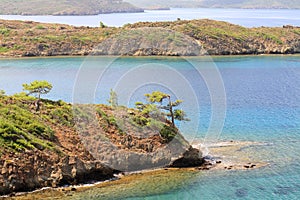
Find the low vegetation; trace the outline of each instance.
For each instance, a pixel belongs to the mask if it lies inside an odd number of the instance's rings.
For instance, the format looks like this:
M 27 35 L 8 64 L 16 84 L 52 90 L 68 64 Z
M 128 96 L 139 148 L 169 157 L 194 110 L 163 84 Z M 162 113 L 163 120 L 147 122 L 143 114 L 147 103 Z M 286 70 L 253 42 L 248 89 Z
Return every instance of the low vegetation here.
M 61 101 L 53 101 L 45 99 L 41 99 L 40 95 L 50 92 L 52 85 L 46 81 L 34 81 L 28 84 L 23 84 L 24 88 L 28 93 L 22 92 L 8 97 L 2 89 L 0 93 L 0 152 L 7 151 L 14 151 L 35 150 L 33 149 L 43 150 L 47 149 L 51 151 L 58 152 L 63 151 L 62 147 L 59 140 L 64 137 L 67 132 L 77 135 L 79 130 L 90 133 L 90 143 L 100 140 L 109 140 L 124 149 L 128 148 L 124 142 L 130 137 L 132 141 L 136 141 L 134 145 L 130 147 L 136 151 L 153 151 L 158 147 L 173 140 L 179 133 L 174 122 L 176 120 L 186 120 L 184 111 L 173 108 L 179 105 L 182 101 L 178 100 L 174 102 L 171 101 L 170 95 L 157 91 L 150 94 L 146 94 L 147 99 L 146 103 L 136 102 L 136 108 L 128 108 L 118 105 L 118 98 L 116 93 L 112 89 L 108 101 L 110 105 L 94 105 L 93 110 L 89 109 L 88 105 L 79 105 L 74 107 L 70 104 Z M 99 130 L 95 130 L 95 134 L 91 135 L 96 127 L 92 127 L 86 122 L 96 120 L 96 123 L 100 125 L 102 132 Z M 158 146 L 153 145 L 150 150 L 145 144 L 150 142 L 157 141 Z M 39 109 L 35 108 L 37 100 L 39 103 Z M 184 141 L 181 135 L 178 139 Z M 36 94 L 36 96 L 28 96 L 31 94 Z M 141 137 L 138 134 L 144 133 Z

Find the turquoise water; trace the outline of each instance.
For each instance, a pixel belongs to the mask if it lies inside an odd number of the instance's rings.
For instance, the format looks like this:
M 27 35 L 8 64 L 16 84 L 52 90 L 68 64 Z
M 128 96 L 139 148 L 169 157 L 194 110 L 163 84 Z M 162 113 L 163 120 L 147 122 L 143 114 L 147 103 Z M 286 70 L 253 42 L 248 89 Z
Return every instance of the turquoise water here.
M 104 14 L 92 16 L 30 16 L 8 15 L 0 15 L 0 19 L 21 20 L 29 20 L 48 23 L 56 23 L 69 24 L 79 26 L 87 26 L 98 27 L 100 21 L 109 26 L 122 26 L 128 23 L 133 23 L 141 21 L 149 21 L 153 22 L 158 21 L 174 21 L 180 18 L 185 20 L 198 19 L 211 19 L 224 21 L 248 27 L 271 26 L 281 26 L 289 24 L 291 25 L 300 26 L 300 14 L 299 10 L 285 9 L 227 9 L 205 8 L 174 8 L 170 10 L 163 10 L 155 11 L 147 10 L 143 13 L 126 13 Z
M 38 79 L 44 79 L 54 84 L 53 90 L 47 97 L 55 100 L 62 99 L 69 102 L 73 101 L 73 88 L 77 85 L 94 84 L 89 82 L 96 73 L 86 74 L 84 83 L 75 80 L 80 66 L 94 72 L 101 69 L 103 73 L 96 83 L 92 101 L 105 104 L 110 88 L 116 88 L 120 95 L 120 101 L 129 106 L 138 100 L 144 100 L 141 95 L 154 89 L 161 89 L 185 100 L 181 108 L 186 110 L 189 118 L 193 121 L 178 124 L 185 136 L 191 140 L 202 140 L 207 134 L 212 114 L 212 107 L 211 92 L 205 81 L 207 77 L 199 75 L 197 69 L 210 72 L 215 66 L 220 75 L 226 96 L 226 117 L 220 134 L 213 137 L 214 141 L 227 140 L 238 140 L 262 142 L 266 145 L 250 147 L 249 152 L 255 152 L 254 156 L 265 162 L 270 162 L 269 166 L 259 169 L 248 171 L 225 171 L 200 173 L 194 180 L 175 190 L 168 190 L 163 193 L 130 199 L 226 199 L 299 199 L 300 193 L 300 63 L 300 56 L 241 56 L 237 57 L 213 57 L 213 61 L 208 58 L 166 58 L 162 57 L 150 58 L 92 58 L 93 64 L 83 58 L 47 58 L 25 59 L 0 59 L 0 89 L 4 89 L 9 95 L 23 90 L 21 84 Z M 130 83 L 146 80 L 153 75 L 153 82 L 149 83 L 138 82 L 140 86 L 130 91 Z M 214 99 L 221 104 L 216 105 L 217 110 L 224 102 L 221 89 Z M 168 78 L 174 71 L 185 79 L 172 81 Z M 155 81 L 155 77 L 161 77 L 173 83 L 162 85 L 159 81 Z M 77 90 L 74 95 L 78 94 L 85 100 L 89 99 L 83 91 Z M 216 78 L 214 85 L 221 80 Z M 184 81 L 190 84 L 187 88 Z M 180 92 L 175 89 L 181 86 Z M 124 99 L 122 95 L 130 97 Z M 142 68 L 146 71 L 137 71 Z M 191 95 L 190 90 L 196 95 Z M 111 62 L 111 65 L 103 65 Z

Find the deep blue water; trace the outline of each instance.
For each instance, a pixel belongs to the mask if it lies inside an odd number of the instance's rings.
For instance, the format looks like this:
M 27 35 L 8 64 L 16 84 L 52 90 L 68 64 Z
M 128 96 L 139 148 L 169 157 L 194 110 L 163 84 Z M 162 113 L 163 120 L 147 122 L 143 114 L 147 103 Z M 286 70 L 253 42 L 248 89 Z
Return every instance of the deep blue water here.
M 122 26 L 128 23 L 133 23 L 141 21 L 172 21 L 177 20 L 177 18 L 189 20 L 192 19 L 211 19 L 224 21 L 248 27 L 269 26 L 280 26 L 289 24 L 291 25 L 300 26 L 300 14 L 299 10 L 285 9 L 223 9 L 201 8 L 174 8 L 170 10 L 151 11 L 147 10 L 143 13 L 128 13 L 106 14 L 91 16 L 34 16 L 0 15 L 0 19 L 25 20 L 29 20 L 41 22 L 69 24 L 79 26 L 90 26 L 95 27 L 99 26 L 100 21 L 109 26 Z
M 263 142 L 267 144 L 255 148 L 255 156 L 271 164 L 267 167 L 250 171 L 232 171 L 208 172 L 199 176 L 196 180 L 176 191 L 168 191 L 164 194 L 150 196 L 136 199 L 281 199 L 298 199 L 300 195 L 300 64 L 300 55 L 296 56 L 245 56 L 202 58 L 167 58 L 163 57 L 147 58 L 118 58 L 108 57 L 87 59 L 83 58 L 46 58 L 24 59 L 0 59 L 0 88 L 11 94 L 22 91 L 22 84 L 35 80 L 47 80 L 52 83 L 54 87 L 50 94 L 44 97 L 56 100 L 61 99 L 69 102 L 106 103 L 110 88 L 114 88 L 119 95 L 119 100 L 121 104 L 132 106 L 135 101 L 144 100 L 143 94 L 158 88 L 184 100 L 182 107 L 186 111 L 191 122 L 178 123 L 184 135 L 190 140 L 203 140 L 206 135 L 215 141 L 224 140 L 239 140 Z M 208 132 L 213 113 L 221 123 L 221 129 L 212 127 L 212 132 Z M 221 110 L 225 105 L 225 113 Z M 221 117 L 226 114 L 225 119 Z M 215 133 L 220 130 L 220 134 Z

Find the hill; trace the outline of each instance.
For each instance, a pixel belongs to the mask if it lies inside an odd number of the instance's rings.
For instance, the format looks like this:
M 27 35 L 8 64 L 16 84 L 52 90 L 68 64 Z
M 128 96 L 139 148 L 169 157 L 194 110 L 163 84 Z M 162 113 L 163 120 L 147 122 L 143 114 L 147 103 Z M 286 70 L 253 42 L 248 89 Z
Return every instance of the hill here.
M 77 27 L 68 25 L 40 23 L 28 21 L 18 21 L 0 20 L 0 57 L 56 56 L 98 55 L 118 55 L 141 56 L 157 55 L 168 56 L 185 56 L 214 55 L 269 54 L 287 54 L 300 53 L 300 28 L 291 26 L 270 28 L 266 27 L 254 28 L 247 28 L 225 22 L 210 20 L 180 20 L 172 22 L 142 22 L 134 24 L 129 24 L 121 28 L 106 27 L 104 26 L 98 28 L 84 27 Z
M 158 121 L 145 115 L 138 110 L 121 107 L 115 109 L 106 105 L 72 105 L 61 101 L 41 100 L 40 110 L 36 111 L 35 104 L 36 98 L 27 96 L 22 93 L 11 96 L 7 96 L 0 90 L 0 195 L 21 191 L 28 191 L 43 187 L 53 187 L 105 180 L 113 178 L 115 173 L 170 166 L 199 166 L 202 162 L 201 153 L 197 150 L 192 148 L 179 132 L 177 128 L 172 126 L 166 121 Z M 129 120 L 124 128 L 124 122 L 118 124 L 118 120 L 125 120 Z M 145 130 L 143 136 L 139 136 L 142 127 Z
M 79 0 L 54 0 L 50 1 L 46 0 L 1 0 L 0 15 L 95 15 L 103 13 L 108 13 L 131 12 L 143 12 L 143 10 L 121 0 L 87 0 L 83 1 Z
M 300 1 L 298 0 L 270 0 L 266 1 L 254 0 L 225 0 L 221 1 L 217 0 L 169 0 L 162 1 L 156 0 L 126 0 L 124 1 L 129 2 L 136 6 L 144 8 L 163 7 L 192 7 L 215 8 L 256 8 L 260 9 L 264 8 L 281 9 L 300 9 Z

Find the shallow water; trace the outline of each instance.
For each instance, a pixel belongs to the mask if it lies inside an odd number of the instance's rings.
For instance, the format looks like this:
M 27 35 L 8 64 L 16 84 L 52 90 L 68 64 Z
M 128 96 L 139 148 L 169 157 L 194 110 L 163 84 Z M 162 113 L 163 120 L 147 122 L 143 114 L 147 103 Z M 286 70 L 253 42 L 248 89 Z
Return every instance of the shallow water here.
M 157 88 L 182 98 L 184 102 L 182 108 L 186 111 L 192 122 L 178 123 L 184 135 L 191 141 L 204 141 L 204 137 L 208 135 L 208 129 L 212 115 L 212 101 L 205 77 L 197 74 L 197 69 L 203 72 L 207 72 L 214 67 L 219 72 L 226 96 L 226 116 L 220 135 L 216 134 L 211 139 L 216 142 L 222 140 L 239 140 L 261 142 L 265 145 L 254 146 L 240 150 L 246 155 L 270 164 L 266 167 L 259 169 L 243 171 L 180 172 L 173 174 L 152 177 L 152 175 L 139 177 L 123 185 L 114 185 L 104 188 L 90 190 L 80 196 L 81 200 L 84 196 L 95 199 L 103 199 L 105 194 L 106 199 L 126 198 L 131 199 L 253 199 L 297 199 L 300 195 L 300 92 L 300 55 L 295 56 L 261 56 L 213 57 L 213 61 L 208 58 L 167 58 L 163 57 L 147 58 L 113 58 L 107 57 L 93 58 L 91 62 L 82 58 L 46 58 L 24 59 L 0 59 L 0 89 L 5 89 L 8 94 L 13 94 L 22 90 L 22 83 L 29 82 L 38 79 L 45 79 L 54 84 L 53 90 L 47 97 L 55 100 L 62 99 L 69 102 L 73 101 L 73 87 L 77 85 L 76 78 L 80 66 L 93 72 L 99 70 L 104 73 L 100 79 L 96 79 L 96 85 L 88 81 L 93 78 L 93 74 L 86 75 L 80 85 L 90 84 L 95 88 L 91 100 L 97 103 L 106 103 L 110 88 L 116 88 L 120 95 L 120 101 L 127 105 L 132 106 L 135 101 L 141 100 L 144 93 Z M 146 80 L 153 75 L 153 82 L 145 84 L 137 82 L 141 87 L 132 87 L 130 83 Z M 218 93 L 213 99 L 220 103 L 214 108 L 220 111 L 219 105 L 223 105 L 223 96 Z M 75 93 L 80 95 L 85 102 L 90 96 L 78 89 Z M 154 79 L 160 80 L 160 75 L 173 84 L 162 84 Z M 170 180 L 170 186 L 166 177 L 177 177 L 184 182 Z M 180 75 L 176 81 L 168 80 L 170 74 L 174 77 Z M 182 87 L 180 91 L 175 88 Z M 156 180 L 154 186 L 152 180 Z M 221 80 L 215 78 L 216 82 Z M 135 89 L 129 91 L 130 87 Z

